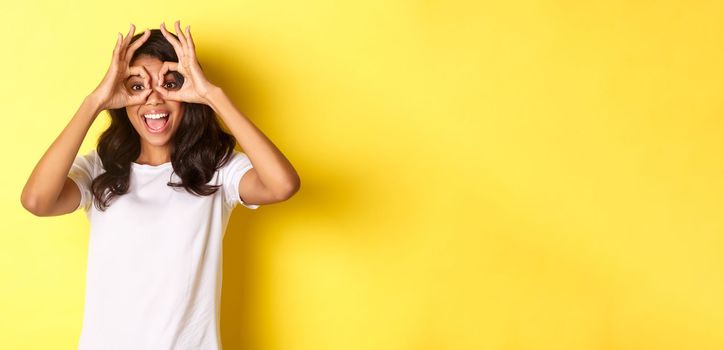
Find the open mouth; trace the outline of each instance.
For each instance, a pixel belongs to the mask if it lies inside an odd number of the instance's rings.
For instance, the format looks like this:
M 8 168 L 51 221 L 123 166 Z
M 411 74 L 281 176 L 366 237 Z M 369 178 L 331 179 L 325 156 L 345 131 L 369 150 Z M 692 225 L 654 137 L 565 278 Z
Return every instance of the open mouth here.
M 167 128 L 169 119 L 169 113 L 165 112 L 163 113 L 157 113 L 147 114 L 143 115 L 144 124 L 150 133 L 160 133 L 164 132 Z

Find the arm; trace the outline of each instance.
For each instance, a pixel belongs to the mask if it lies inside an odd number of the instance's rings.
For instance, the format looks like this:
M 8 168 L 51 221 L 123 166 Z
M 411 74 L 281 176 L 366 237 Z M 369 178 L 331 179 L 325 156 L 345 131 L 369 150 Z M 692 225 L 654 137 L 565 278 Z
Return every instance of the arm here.
M 289 199 L 300 187 L 300 178 L 291 164 L 270 140 L 245 116 L 237 110 L 231 101 L 221 88 L 214 85 L 206 96 L 209 104 L 221 118 L 228 127 L 244 151 L 248 156 L 254 167 L 245 174 L 239 186 L 239 192 L 244 201 L 248 203 L 269 203 Z
M 125 106 L 143 103 L 152 90 L 150 88 L 150 77 L 143 67 L 130 67 L 129 62 L 135 50 L 143 44 L 150 35 L 148 30 L 131 45 L 135 27 L 132 23 L 125 39 L 119 32 L 113 52 L 110 66 L 102 81 L 91 94 L 87 96 L 71 120 L 45 153 L 35 167 L 22 191 L 21 202 L 24 208 L 38 216 L 46 216 L 70 213 L 79 206 L 81 195 L 74 181 L 67 177 L 84 138 L 96 117 L 102 110 L 121 108 Z M 140 75 L 144 80 L 145 92 L 133 95 L 123 87 L 122 80 L 131 75 Z
M 44 154 L 35 167 L 22 191 L 21 200 L 22 206 L 35 215 L 42 216 L 72 212 L 80 203 L 80 192 L 72 181 L 67 178 L 68 174 L 82 142 L 90 127 L 100 111 L 98 102 L 90 96 L 85 98 L 75 114 L 68 124 Z M 61 202 L 57 202 L 61 192 L 68 193 Z M 60 207 L 55 208 L 56 201 Z M 70 186 L 76 187 L 74 192 Z
M 180 90 L 168 91 L 159 85 L 158 89 L 165 98 L 187 102 L 208 104 L 226 124 L 253 164 L 253 168 L 244 174 L 239 184 L 239 195 L 245 203 L 256 204 L 264 204 L 282 201 L 291 197 L 300 188 L 300 178 L 290 163 L 268 138 L 248 119 L 239 112 L 221 88 L 209 82 L 203 73 L 196 58 L 195 45 L 188 25 L 185 34 L 180 27 L 180 21 L 175 21 L 177 39 L 165 29 L 165 23 L 161 24 L 160 29 L 165 38 L 172 44 L 179 58 L 179 62 L 165 62 L 158 74 L 160 78 L 169 70 L 174 70 L 182 74 L 186 80 Z

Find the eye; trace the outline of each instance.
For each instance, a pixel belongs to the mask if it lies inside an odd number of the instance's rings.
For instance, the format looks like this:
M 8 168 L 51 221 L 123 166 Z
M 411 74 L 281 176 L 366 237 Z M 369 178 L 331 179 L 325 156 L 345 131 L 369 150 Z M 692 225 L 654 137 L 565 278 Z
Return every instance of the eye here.
M 142 84 L 135 84 L 131 85 L 131 90 L 134 91 L 140 91 L 144 89 L 144 85 Z
M 179 86 L 178 85 L 177 83 L 173 81 L 168 81 L 170 82 L 166 82 L 164 85 L 165 88 L 170 90 L 171 89 L 175 89 Z

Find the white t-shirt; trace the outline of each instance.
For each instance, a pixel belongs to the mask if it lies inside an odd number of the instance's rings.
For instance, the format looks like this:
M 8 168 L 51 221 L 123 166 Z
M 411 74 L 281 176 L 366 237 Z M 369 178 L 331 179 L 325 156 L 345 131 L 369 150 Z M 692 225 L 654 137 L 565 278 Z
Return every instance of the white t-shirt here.
M 77 156 L 68 175 L 79 187 L 82 199 L 78 209 L 83 208 L 90 223 L 84 314 L 78 349 L 83 350 L 214 350 L 221 349 L 219 329 L 222 273 L 222 241 L 231 212 L 238 203 L 255 210 L 259 205 L 243 203 L 237 190 L 242 176 L 253 167 L 247 155 L 235 150 L 232 159 L 215 173 L 209 184 L 223 184 L 214 195 L 196 196 L 184 189 L 167 186 L 167 181 L 181 183 L 170 162 L 156 166 L 132 163 L 128 193 L 114 198 L 105 212 L 98 211 L 94 204 L 90 185 L 93 178 L 105 172 L 95 149 L 86 154 Z

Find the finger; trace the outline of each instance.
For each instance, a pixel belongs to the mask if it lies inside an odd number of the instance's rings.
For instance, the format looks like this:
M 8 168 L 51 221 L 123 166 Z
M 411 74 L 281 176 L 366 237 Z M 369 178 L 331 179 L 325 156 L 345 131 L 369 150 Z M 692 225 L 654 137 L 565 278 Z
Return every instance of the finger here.
M 165 23 L 162 23 L 160 27 L 161 32 L 164 36 L 171 44 L 174 48 L 178 58 L 182 57 L 184 51 L 179 41 L 168 32 L 165 26 Z
M 161 86 L 154 86 L 153 89 L 154 90 L 158 91 L 160 95 L 161 95 L 163 99 L 166 99 L 168 95 L 169 91 L 163 87 Z
M 186 46 L 186 39 L 180 27 L 180 20 L 177 20 L 175 23 L 175 27 L 176 35 L 178 36 L 183 48 L 187 47 Z
M 135 31 L 135 27 L 131 22 L 129 31 L 127 35 L 124 39 L 123 41 L 122 48 L 121 57 L 125 57 L 126 51 L 127 48 L 131 38 L 132 38 Z
M 167 89 L 162 84 L 160 85 L 155 85 L 153 86 L 153 90 L 158 91 L 162 98 L 165 100 L 182 101 L 181 96 L 179 91 L 171 91 Z
M 131 76 L 138 76 L 146 82 L 147 80 L 150 76 L 147 70 L 142 66 L 130 66 L 127 70 L 126 78 L 127 78 Z
M 165 75 L 166 75 L 169 70 L 173 71 L 177 71 L 178 64 L 177 62 L 173 62 L 165 61 L 162 65 L 157 76 L 157 86 L 161 87 L 163 84 Z
M 144 89 L 146 90 L 136 92 L 130 94 L 129 98 L 133 100 L 137 100 L 139 103 L 143 103 L 146 99 L 153 91 L 153 89 Z
M 148 71 L 144 66 L 134 66 L 129 69 L 129 71 L 133 73 L 133 75 L 139 75 L 143 80 L 145 89 L 148 90 L 151 88 L 151 82 L 152 80 L 151 75 Z
M 143 92 L 141 93 L 137 90 L 132 90 L 132 88 L 128 88 L 131 92 L 132 96 L 142 95 L 146 93 L 147 91 L 151 90 L 151 76 L 146 69 L 142 66 L 131 66 L 127 71 L 126 78 L 122 84 L 127 86 L 126 82 L 130 79 L 127 78 L 134 76 L 139 76 L 142 80 L 144 88 Z M 130 84 L 135 85 L 136 83 Z
M 187 42 L 190 54 L 194 54 L 195 57 L 195 46 L 190 31 L 190 26 L 189 24 L 186 28 L 186 34 Z
M 114 63 L 118 62 L 118 61 L 120 57 L 119 53 L 120 51 L 120 47 L 122 39 L 122 34 L 119 32 L 117 36 L 117 40 L 115 46 L 113 50 L 112 57 L 112 62 Z
M 163 100 L 169 100 L 178 101 L 179 95 L 178 97 L 178 92 L 174 91 L 170 91 L 166 89 L 162 86 L 154 86 L 154 90 L 158 91 L 161 96 Z
M 136 94 L 128 95 L 127 99 L 128 99 L 130 105 L 136 105 L 145 103 L 145 102 L 150 94 L 151 94 L 153 90 L 149 89 L 144 91 L 139 94 Z
M 164 89 L 164 92 L 161 93 L 164 100 L 168 100 L 175 101 L 183 102 L 181 96 L 178 91 L 169 91 Z
M 128 49 L 125 55 L 125 59 L 130 62 L 131 57 L 132 58 L 135 51 L 150 37 L 150 30 L 146 29 L 143 35 L 135 41 L 131 45 Z
M 145 91 L 140 95 L 139 96 L 139 104 L 144 103 L 152 93 L 153 91 L 153 89 L 149 89 Z

